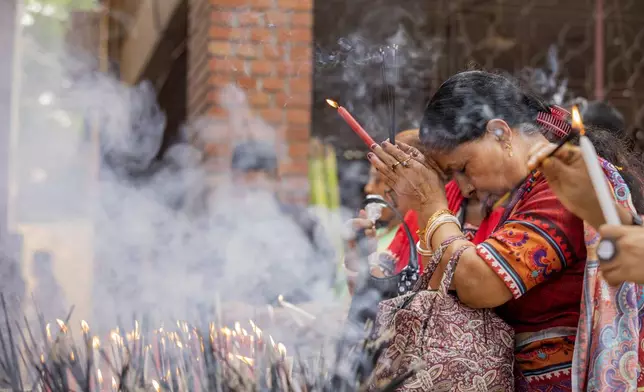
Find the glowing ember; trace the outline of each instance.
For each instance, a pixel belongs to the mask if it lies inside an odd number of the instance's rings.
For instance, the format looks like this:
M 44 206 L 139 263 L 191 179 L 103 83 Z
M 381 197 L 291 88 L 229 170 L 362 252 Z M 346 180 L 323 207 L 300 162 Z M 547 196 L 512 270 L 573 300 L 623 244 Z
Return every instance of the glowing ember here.
M 99 384 L 102 384 L 103 382 L 103 378 L 102 373 L 100 369 L 97 369 L 97 380 Z
M 67 327 L 63 321 L 59 319 L 56 320 L 56 321 L 59 326 L 60 330 L 64 333 L 67 333 Z
M 339 107 L 338 103 L 330 99 L 326 99 L 326 102 L 332 107 L 337 109 Z
M 84 320 L 82 320 L 81 323 L 81 328 L 83 332 L 83 333 L 87 334 L 89 331 L 89 327 L 88 323 Z
M 96 349 L 100 348 L 100 341 L 98 337 L 96 336 L 95 335 L 92 339 L 92 345 L 94 349 Z
M 156 380 L 152 380 L 152 385 L 155 391 L 158 392 L 160 391 L 160 386 L 158 382 Z
M 113 376 L 112 379 L 112 388 L 113 390 L 117 390 L 118 386 L 116 379 Z
M 285 346 L 281 343 L 278 343 L 277 345 L 277 349 L 280 355 L 285 356 L 286 354 L 286 350 Z

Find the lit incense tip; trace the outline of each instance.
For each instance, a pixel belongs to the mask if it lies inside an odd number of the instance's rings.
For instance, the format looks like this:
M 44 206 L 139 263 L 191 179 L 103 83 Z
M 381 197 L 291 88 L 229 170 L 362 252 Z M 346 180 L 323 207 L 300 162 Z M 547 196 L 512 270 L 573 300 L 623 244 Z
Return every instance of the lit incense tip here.
M 332 107 L 337 109 L 339 107 L 338 103 L 330 99 L 326 99 L 326 102 Z
M 583 135 L 585 134 L 585 131 L 581 116 L 577 107 L 578 106 L 573 106 L 572 111 L 572 125 L 575 129 L 579 130 L 580 134 Z

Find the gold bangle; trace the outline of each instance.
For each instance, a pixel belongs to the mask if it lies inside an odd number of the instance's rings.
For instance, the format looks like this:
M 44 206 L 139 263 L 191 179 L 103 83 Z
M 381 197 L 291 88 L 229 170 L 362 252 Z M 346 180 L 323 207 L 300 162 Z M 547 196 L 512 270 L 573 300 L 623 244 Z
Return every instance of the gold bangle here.
M 426 233 L 427 229 L 431 227 L 435 220 L 439 217 L 443 215 L 453 215 L 451 211 L 447 209 L 443 209 L 436 211 L 427 221 L 427 222 L 423 232 Z

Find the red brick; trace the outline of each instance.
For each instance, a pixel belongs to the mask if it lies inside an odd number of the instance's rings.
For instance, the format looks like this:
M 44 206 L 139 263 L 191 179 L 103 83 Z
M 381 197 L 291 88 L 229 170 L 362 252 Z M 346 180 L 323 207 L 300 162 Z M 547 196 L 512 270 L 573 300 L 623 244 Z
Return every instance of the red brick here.
M 288 107 L 303 108 L 309 108 L 311 104 L 311 93 L 299 94 L 288 94 L 280 92 L 275 94 L 275 103 L 277 107 L 283 107 L 290 108 Z
M 298 141 L 302 142 L 309 141 L 310 136 L 310 132 L 309 128 L 304 126 L 291 125 L 287 127 L 286 134 L 286 140 L 293 142 Z
M 308 161 L 304 159 L 293 159 L 281 165 L 280 166 L 280 173 L 284 175 L 304 175 L 308 174 Z
M 287 111 L 287 120 L 288 124 L 293 124 L 306 125 L 310 123 L 311 118 L 309 110 L 293 108 Z
M 312 83 L 310 79 L 311 78 L 299 78 L 297 79 L 291 79 L 289 82 L 290 92 L 293 93 L 301 93 L 310 92 L 312 87 Z
M 296 27 L 312 27 L 313 23 L 313 16 L 312 12 L 296 12 L 291 15 L 291 26 Z
M 274 30 L 275 29 L 265 28 L 253 28 L 251 31 L 250 38 L 252 41 L 259 42 L 264 42 L 272 40 L 275 36 L 273 32 Z
M 257 80 L 254 78 L 250 77 L 240 76 L 235 79 L 235 82 L 241 87 L 245 89 L 255 89 L 257 86 Z
M 297 62 L 282 62 L 278 63 L 277 71 L 279 76 L 289 76 L 308 75 L 312 73 L 312 68 L 311 61 L 301 61 Z
M 286 82 L 284 79 L 278 78 L 264 78 L 262 81 L 262 86 L 264 90 L 269 91 L 282 91 L 284 90 L 286 86 Z
M 222 26 L 212 25 L 209 30 L 209 37 L 216 40 L 240 40 L 246 38 L 246 31 L 242 29 L 238 28 L 234 28 L 229 26 Z
M 273 0 L 215 0 L 214 2 L 217 6 L 227 8 L 237 8 L 246 6 L 247 7 L 252 7 L 256 9 L 263 9 L 268 8 L 273 6 L 274 4 Z
M 275 65 L 273 62 L 264 60 L 255 60 L 250 63 L 250 69 L 252 74 L 254 75 L 269 76 L 274 74 L 275 70 Z
M 233 47 L 230 42 L 222 41 L 213 41 L 208 44 L 208 50 L 212 55 L 224 57 L 233 54 Z
M 283 119 L 283 115 L 284 113 L 283 109 L 261 109 L 263 110 L 259 110 L 259 114 L 263 120 L 269 123 L 273 124 L 277 124 L 282 123 Z
M 308 142 L 294 142 L 289 145 L 288 152 L 289 150 L 289 155 L 292 159 L 305 158 L 305 159 L 309 157 L 309 151 L 310 151 Z
M 257 11 L 249 10 L 247 11 L 243 11 L 238 14 L 238 18 L 240 26 L 262 26 L 264 22 L 263 19 L 263 13 Z
M 263 50 L 264 48 L 264 57 L 267 59 L 275 60 L 279 60 L 283 58 L 284 56 L 284 52 L 282 47 L 278 44 L 267 44 L 269 45 L 264 45 Z
M 213 74 L 209 76 L 208 82 L 209 86 L 214 86 L 218 87 L 227 85 L 227 84 L 231 83 L 231 80 L 229 76 L 224 74 Z
M 312 51 L 310 46 L 305 46 L 303 47 L 292 47 L 291 50 L 290 57 L 292 61 L 304 61 L 302 60 L 311 61 L 312 59 Z
M 298 42 L 309 43 L 313 40 L 312 33 L 312 29 L 308 28 L 296 28 L 290 29 L 278 29 L 278 40 L 283 41 Z
M 216 10 L 211 13 L 211 20 L 213 24 L 218 25 L 231 26 L 235 26 L 237 22 L 236 16 L 235 12 L 219 10 Z
M 244 61 L 239 59 L 231 58 L 223 58 L 225 59 L 218 58 L 214 58 L 209 60 L 209 68 L 215 72 L 224 73 L 237 73 L 244 72 Z
M 258 91 L 248 91 L 247 94 L 248 101 L 251 107 L 266 107 L 270 105 L 271 99 L 271 95 Z
M 285 27 L 289 22 L 289 14 L 283 11 L 272 10 L 265 13 L 265 20 L 267 25 L 271 25 L 277 27 Z
M 279 8 L 284 9 L 293 10 L 297 10 L 310 11 L 313 7 L 312 0 L 277 0 L 277 4 Z
M 235 54 L 236 53 L 238 57 L 252 59 L 257 58 L 261 53 L 261 47 L 253 44 L 248 43 L 245 43 L 237 45 Z

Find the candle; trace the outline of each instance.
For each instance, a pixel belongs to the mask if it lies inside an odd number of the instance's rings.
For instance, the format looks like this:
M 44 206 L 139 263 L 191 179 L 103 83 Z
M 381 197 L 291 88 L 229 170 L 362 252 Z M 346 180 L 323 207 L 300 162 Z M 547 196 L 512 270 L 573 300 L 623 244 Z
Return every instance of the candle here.
M 573 126 L 579 129 L 580 135 L 580 149 L 601 208 L 604 217 L 607 224 L 616 225 L 620 225 L 621 223 L 612 192 L 609 187 L 604 172 L 601 167 L 596 151 L 590 139 L 586 136 L 578 109 L 575 106 L 572 111 L 573 122 Z
M 331 107 L 336 108 L 338 113 L 344 120 L 352 129 L 363 141 L 370 149 L 373 144 L 377 144 L 375 142 L 371 137 L 362 127 L 352 115 L 343 107 L 338 105 L 338 103 L 332 100 L 328 99 L 326 101 Z

